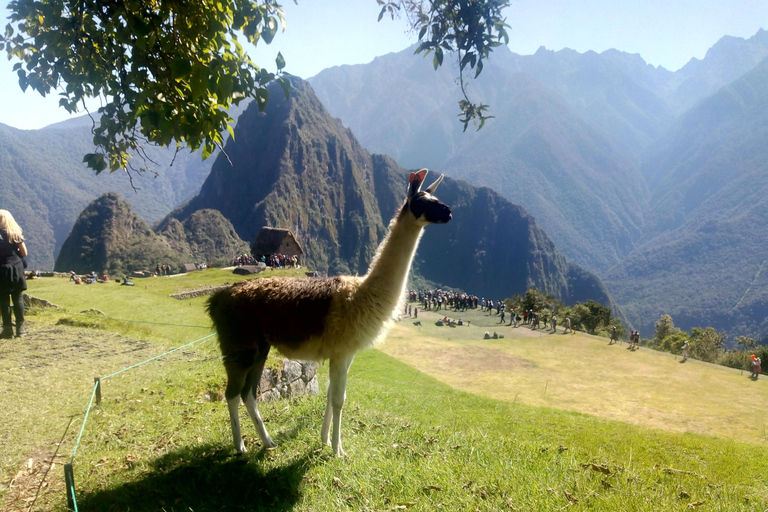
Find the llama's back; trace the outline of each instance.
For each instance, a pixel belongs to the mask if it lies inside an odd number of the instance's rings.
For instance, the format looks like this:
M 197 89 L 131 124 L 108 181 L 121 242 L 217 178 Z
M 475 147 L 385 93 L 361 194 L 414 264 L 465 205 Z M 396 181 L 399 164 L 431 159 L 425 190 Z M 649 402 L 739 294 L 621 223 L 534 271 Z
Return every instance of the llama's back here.
M 343 294 L 344 278 L 290 278 L 272 277 L 244 281 L 213 294 L 207 302 L 207 310 L 217 331 L 220 345 L 223 355 L 254 349 L 265 341 L 285 353 L 309 359 L 316 359 L 315 351 L 303 349 L 307 342 L 324 334 L 328 315 L 335 297 Z

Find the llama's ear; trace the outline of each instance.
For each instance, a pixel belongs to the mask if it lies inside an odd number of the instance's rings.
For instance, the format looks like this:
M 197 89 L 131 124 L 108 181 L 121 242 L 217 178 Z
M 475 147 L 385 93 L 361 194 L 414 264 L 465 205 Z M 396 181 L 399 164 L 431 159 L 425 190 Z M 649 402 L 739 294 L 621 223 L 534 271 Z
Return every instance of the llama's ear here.
M 410 174 L 408 182 L 409 184 L 408 191 L 407 195 L 409 199 L 419 192 L 422 184 L 425 178 L 428 171 L 427 169 L 422 169 L 417 172 Z
M 444 174 L 441 174 L 437 180 L 426 189 L 426 192 L 431 195 L 435 193 L 434 192 L 439 185 L 442 181 L 444 177 Z

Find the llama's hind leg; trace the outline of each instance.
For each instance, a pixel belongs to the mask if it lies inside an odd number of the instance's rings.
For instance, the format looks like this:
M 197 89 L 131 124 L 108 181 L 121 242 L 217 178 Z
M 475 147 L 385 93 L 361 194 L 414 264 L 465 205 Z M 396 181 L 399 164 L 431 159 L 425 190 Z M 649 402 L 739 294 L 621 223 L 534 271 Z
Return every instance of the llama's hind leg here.
M 321 432 L 321 439 L 324 444 L 331 444 L 335 457 L 346 455 L 342 448 L 340 437 L 340 428 L 342 408 L 346 398 L 346 388 L 348 371 L 354 356 L 341 359 L 331 359 L 329 366 L 329 384 L 327 394 L 327 404 Z M 331 442 L 329 443 L 329 434 L 332 422 L 333 428 Z
M 266 344 L 265 347 L 260 347 L 254 366 L 248 373 L 243 390 L 241 394 L 242 398 L 250 417 L 265 448 L 272 448 L 276 446 L 270 437 L 266 429 L 263 421 L 259 413 L 256 396 L 261 377 L 270 347 Z
M 227 367 L 228 380 L 227 387 L 225 392 L 229 413 L 235 450 L 239 453 L 246 453 L 246 449 L 241 434 L 239 418 L 240 391 L 245 380 L 246 375 L 245 371 L 231 370 Z

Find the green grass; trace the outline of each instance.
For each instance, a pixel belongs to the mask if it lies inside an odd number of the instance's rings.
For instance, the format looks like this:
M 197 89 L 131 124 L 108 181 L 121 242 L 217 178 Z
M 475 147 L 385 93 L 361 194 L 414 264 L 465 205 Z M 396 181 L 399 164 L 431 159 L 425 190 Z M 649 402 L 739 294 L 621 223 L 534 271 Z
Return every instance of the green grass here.
M 346 510 L 560 510 L 568 508 L 602 511 L 691 510 L 747 511 L 768 509 L 768 488 L 764 478 L 767 449 L 763 443 L 747 443 L 725 437 L 666 431 L 548 406 L 540 406 L 458 390 L 376 349 L 359 354 L 351 369 L 342 429 L 347 459 L 334 459 L 318 439 L 325 398 L 311 397 L 261 405 L 261 411 L 278 449 L 263 451 L 244 410 L 240 413 L 249 454 L 234 455 L 225 402 L 220 401 L 224 377 L 213 339 L 109 379 L 103 382 L 103 403 L 91 411 L 74 463 L 79 509 L 148 511 L 267 510 L 327 511 Z M 32 336 L 3 353 L 0 376 L 6 405 L 0 413 L 4 441 L 2 501 L 8 510 L 26 510 L 43 471 L 30 476 L 30 492 L 19 496 L 10 479 L 24 480 L 29 458 L 50 456 L 63 434 L 60 455 L 34 510 L 64 510 L 62 463 L 71 456 L 95 375 L 108 373 L 166 349 L 173 342 L 187 342 L 185 329 L 149 325 L 146 344 L 130 340 L 121 330 L 135 327 L 103 320 L 100 330 L 52 325 L 62 313 L 33 316 Z M 199 298 L 189 303 L 167 298 L 169 284 L 158 278 L 132 291 L 144 317 L 162 318 L 159 309 L 190 323 L 206 322 Z M 87 303 L 78 303 L 70 288 L 41 279 L 29 292 L 78 311 L 92 307 L 114 314 L 112 306 L 84 295 Z M 442 339 L 447 348 L 461 343 L 472 352 L 504 347 Z M 409 329 L 401 324 L 388 342 L 401 346 Z M 326 385 L 327 365 L 320 369 L 321 389 Z M 117 308 L 113 309 L 124 317 L 134 310 Z M 75 419 L 64 436 L 70 417 Z M 211 278 L 215 285 L 223 273 Z
M 438 314 L 421 312 L 422 327 L 417 327 L 404 320 L 392 332 L 381 350 L 453 387 L 500 400 L 584 412 L 611 419 L 671 431 L 709 434 L 765 445 L 768 414 L 763 404 L 768 403 L 768 379 L 750 380 L 749 373 L 690 359 L 683 363 L 679 357 L 643 348 L 629 352 L 626 343 L 608 346 L 606 339 L 581 333 L 548 335 L 546 331 L 531 331 L 529 327 L 494 326 L 492 330 L 506 335 L 503 339 L 483 339 L 484 332 L 492 328 L 482 324 L 483 315 L 462 313 L 465 319 L 473 319 L 470 327 L 435 327 L 434 322 Z

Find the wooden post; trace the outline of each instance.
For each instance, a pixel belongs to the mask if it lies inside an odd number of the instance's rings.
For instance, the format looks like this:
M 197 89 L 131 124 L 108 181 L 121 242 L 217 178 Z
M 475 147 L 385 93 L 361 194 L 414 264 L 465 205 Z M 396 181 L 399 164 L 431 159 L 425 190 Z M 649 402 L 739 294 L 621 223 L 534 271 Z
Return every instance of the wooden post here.
M 96 404 L 100 404 L 101 402 L 101 392 L 100 377 L 94 377 L 94 380 L 96 388 Z
M 67 500 L 67 504 L 68 510 L 73 511 L 75 510 L 75 502 L 74 491 L 75 493 L 74 482 L 73 467 L 71 463 L 65 463 L 64 466 L 65 483 L 66 487 Z

